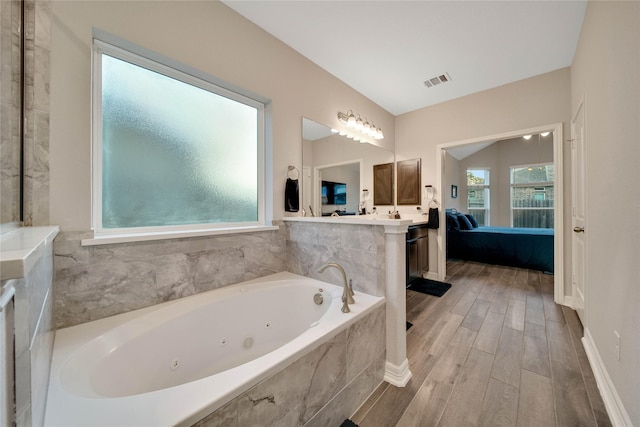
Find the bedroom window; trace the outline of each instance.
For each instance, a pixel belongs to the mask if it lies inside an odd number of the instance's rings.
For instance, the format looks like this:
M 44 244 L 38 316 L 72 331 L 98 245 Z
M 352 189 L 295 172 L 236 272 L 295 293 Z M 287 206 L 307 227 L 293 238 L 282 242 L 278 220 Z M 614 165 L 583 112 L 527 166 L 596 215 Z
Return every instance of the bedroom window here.
M 215 84 L 202 73 L 191 70 L 189 75 L 179 69 L 179 64 L 167 65 L 94 39 L 93 112 L 93 219 L 96 235 L 131 235 L 135 233 L 174 233 L 182 231 L 229 230 L 266 225 L 264 103 L 255 100 Z
M 467 209 L 470 214 L 474 216 L 479 226 L 486 226 L 490 225 L 490 170 L 485 168 L 471 168 L 467 170 Z
M 554 164 L 537 164 L 510 168 L 511 182 L 511 222 L 513 227 L 536 228 L 554 228 Z

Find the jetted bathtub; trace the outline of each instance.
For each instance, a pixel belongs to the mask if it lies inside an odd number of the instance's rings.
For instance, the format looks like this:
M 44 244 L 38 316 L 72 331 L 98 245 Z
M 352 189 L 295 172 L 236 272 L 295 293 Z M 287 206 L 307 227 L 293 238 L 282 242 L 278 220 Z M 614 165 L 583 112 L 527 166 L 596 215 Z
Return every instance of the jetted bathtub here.
M 191 425 L 318 346 L 384 303 L 384 298 L 358 293 L 350 314 L 341 313 L 342 288 L 320 281 L 284 272 L 57 331 L 55 340 L 45 422 L 45 426 L 154 426 Z M 323 301 L 319 306 L 314 300 L 315 294 L 321 294 Z

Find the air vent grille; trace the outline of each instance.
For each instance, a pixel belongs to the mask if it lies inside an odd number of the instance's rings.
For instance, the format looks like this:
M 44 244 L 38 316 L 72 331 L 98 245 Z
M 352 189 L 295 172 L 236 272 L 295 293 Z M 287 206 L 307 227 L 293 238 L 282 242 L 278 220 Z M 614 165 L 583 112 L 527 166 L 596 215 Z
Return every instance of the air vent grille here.
M 428 79 L 424 81 L 424 85 L 428 88 L 430 88 L 450 81 L 451 79 L 448 73 L 445 72 L 445 73 L 435 77 L 431 78 Z

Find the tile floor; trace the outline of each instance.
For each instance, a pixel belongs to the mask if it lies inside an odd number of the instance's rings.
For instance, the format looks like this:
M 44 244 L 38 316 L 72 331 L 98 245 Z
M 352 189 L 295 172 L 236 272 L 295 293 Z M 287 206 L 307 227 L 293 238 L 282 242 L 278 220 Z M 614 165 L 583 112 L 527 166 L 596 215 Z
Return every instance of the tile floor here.
M 553 276 L 536 271 L 468 262 L 448 262 L 447 282 L 452 283 L 452 288 L 440 298 L 407 290 L 407 320 L 413 323 L 407 334 L 407 352 L 413 377 L 405 388 L 399 388 L 383 383 L 351 419 L 362 427 L 425 426 L 611 426 L 581 342 L 582 327 L 575 311 L 553 303 Z

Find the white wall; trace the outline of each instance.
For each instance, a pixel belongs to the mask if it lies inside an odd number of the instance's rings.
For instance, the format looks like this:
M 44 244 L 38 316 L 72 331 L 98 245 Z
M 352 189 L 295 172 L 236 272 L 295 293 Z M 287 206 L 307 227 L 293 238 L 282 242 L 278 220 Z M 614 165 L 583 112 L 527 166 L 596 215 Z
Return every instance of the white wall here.
M 580 104 L 584 99 L 586 138 L 586 285 L 586 327 L 628 415 L 632 425 L 640 426 L 640 195 L 638 188 L 640 182 L 640 23 L 640 2 L 590 1 L 587 9 L 577 50 L 571 70 L 571 98 L 572 112 L 576 113 Z M 620 361 L 614 356 L 614 330 L 621 335 Z
M 422 180 L 424 184 L 436 182 L 436 147 L 440 144 L 472 139 L 540 126 L 564 122 L 564 140 L 569 139 L 570 111 L 570 70 L 566 68 L 513 83 L 398 116 L 396 120 L 396 160 L 422 157 Z M 434 272 L 438 265 L 436 239 L 433 233 L 430 239 L 430 271 Z M 570 283 L 566 271 L 570 271 L 570 248 L 565 244 L 565 283 Z M 570 171 L 570 154 L 568 146 L 564 146 L 564 171 Z M 569 208 L 570 200 L 565 200 L 565 222 L 569 220 Z M 570 194 L 570 179 L 565 179 L 564 186 L 565 194 Z M 569 230 L 565 230 L 565 242 L 568 241 Z
M 50 172 L 50 195 L 51 223 L 61 225 L 63 230 L 87 230 L 91 228 L 90 159 L 91 136 L 90 131 L 91 50 L 92 28 L 97 28 L 272 100 L 273 172 L 273 215 L 276 220 L 283 216 L 283 195 L 288 165 L 294 165 L 301 169 L 301 117 L 305 116 L 328 126 L 339 127 L 337 112 L 352 109 L 370 118 L 385 131 L 384 145 L 393 150 L 394 120 L 392 115 L 286 46 L 221 3 L 211 1 L 52 1 L 52 18 Z
M 490 225 L 494 226 L 511 227 L 510 204 L 510 167 L 515 166 L 553 162 L 553 137 L 550 133 L 546 138 L 541 138 L 539 147 L 536 135 L 529 141 L 520 138 L 516 138 L 497 142 L 459 161 L 459 177 L 457 177 L 459 188 L 460 211 L 467 212 L 466 203 L 467 186 L 466 181 L 466 170 L 470 168 L 490 168 Z

